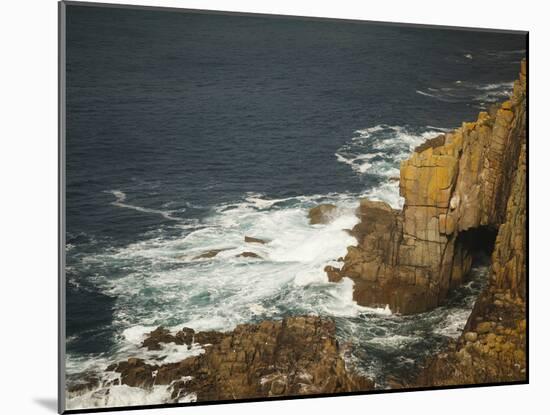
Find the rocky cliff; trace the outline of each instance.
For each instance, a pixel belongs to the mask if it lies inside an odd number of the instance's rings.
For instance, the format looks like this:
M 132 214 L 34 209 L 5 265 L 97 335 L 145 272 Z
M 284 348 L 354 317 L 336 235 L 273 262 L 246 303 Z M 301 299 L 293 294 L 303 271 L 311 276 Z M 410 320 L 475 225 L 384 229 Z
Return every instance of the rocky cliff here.
M 150 350 L 160 350 L 164 344 L 172 343 L 190 346 L 200 344 L 205 350 L 203 354 L 185 359 L 179 362 L 156 365 L 142 359 L 134 358 L 109 366 L 106 371 L 119 373 L 116 383 L 150 390 L 153 386 L 166 385 L 174 402 L 183 397 L 194 395 L 198 401 L 206 401 L 273 397 L 360 391 L 365 391 L 375 388 L 372 381 L 347 370 L 342 356 L 342 351 L 335 337 L 335 324 L 330 320 L 312 316 L 291 317 L 276 321 L 267 321 L 257 324 L 242 324 L 230 332 L 195 332 L 188 327 L 172 334 L 168 329 L 159 328 L 150 333 L 141 346 Z M 88 386 L 98 388 L 97 381 L 68 392 L 74 394 L 85 393 Z
M 416 386 L 431 386 L 526 381 L 527 377 L 527 365 L 526 352 L 527 348 L 526 293 L 526 254 L 527 250 L 526 227 L 526 193 L 527 189 L 526 172 L 526 147 L 524 141 L 520 147 L 518 167 L 511 183 L 510 194 L 505 205 L 504 221 L 499 228 L 493 253 L 488 287 L 480 296 L 457 344 L 449 346 L 447 350 L 439 354 L 429 362 L 418 378 Z
M 495 287 L 509 289 L 514 296 L 525 297 L 525 196 L 526 94 L 526 64 L 524 60 L 510 99 L 487 112 L 481 112 L 475 122 L 464 123 L 456 130 L 428 141 L 416 148 L 412 156 L 400 165 L 400 193 L 405 199 L 403 211 L 394 210 L 386 203 L 361 200 L 358 212 L 360 221 L 352 231 L 359 243 L 349 248 L 342 269 L 326 268 L 329 279 L 335 282 L 347 276 L 355 282 L 354 298 L 360 305 L 381 306 L 388 304 L 393 311 L 405 314 L 426 311 L 444 302 L 450 289 L 462 283 L 470 268 L 472 259 L 482 251 L 492 254 L 491 280 Z

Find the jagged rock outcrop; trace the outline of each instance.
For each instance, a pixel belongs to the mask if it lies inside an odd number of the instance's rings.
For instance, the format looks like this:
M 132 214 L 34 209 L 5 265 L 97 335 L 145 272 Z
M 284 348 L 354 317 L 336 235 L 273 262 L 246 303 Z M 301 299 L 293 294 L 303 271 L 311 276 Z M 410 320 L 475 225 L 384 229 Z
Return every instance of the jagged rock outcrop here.
M 314 207 L 309 210 L 308 215 L 309 220 L 311 224 L 324 224 L 329 222 L 333 219 L 335 211 L 338 210 L 336 206 L 332 204 L 321 204 Z
M 457 342 L 428 361 L 424 370 L 422 370 L 415 384 L 407 386 L 418 386 L 425 387 L 525 381 L 527 377 L 526 344 L 526 335 L 525 302 L 519 297 L 514 297 L 509 290 L 500 290 L 491 286 L 479 298 L 461 336 Z
M 179 362 L 161 365 L 151 365 L 141 359 L 131 358 L 127 361 L 112 365 L 106 370 L 120 373 L 120 383 L 131 386 L 149 388 L 155 385 L 165 385 L 171 390 L 173 399 L 194 393 L 199 401 L 256 398 L 263 397 L 362 391 L 373 389 L 374 385 L 370 380 L 347 371 L 335 334 L 335 326 L 333 321 L 312 316 L 286 318 L 280 321 L 265 321 L 259 324 L 242 324 L 229 333 L 209 332 L 205 337 L 188 328 L 173 334 L 162 328 L 153 331 L 143 343 L 144 347 L 156 349 L 156 345 L 166 340 L 180 344 L 201 343 L 205 345 L 205 353 Z
M 430 140 L 415 149 L 410 158 L 402 162 L 400 172 L 400 193 L 405 199 L 403 211 L 395 211 L 385 203 L 362 200 L 358 210 L 360 221 L 352 231 L 358 241 L 358 245 L 349 247 L 340 273 L 330 269 L 331 280 L 336 281 L 345 276 L 355 281 L 354 299 L 361 305 L 382 306 L 388 304 L 393 311 L 405 314 L 424 311 L 435 307 L 444 301 L 450 289 L 460 284 L 470 268 L 473 254 L 481 248 L 492 249 L 496 232 L 501 225 L 505 226 L 498 235 L 493 260 L 492 275 L 500 287 L 516 287 L 521 291 L 518 283 L 525 280 L 525 211 L 509 211 L 506 205 L 520 206 L 526 195 L 515 188 L 515 181 L 526 180 L 518 172 L 523 159 L 526 139 L 526 62 L 522 61 L 519 80 L 515 82 L 512 97 L 494 111 L 480 113 L 476 122 L 465 123 L 458 129 Z

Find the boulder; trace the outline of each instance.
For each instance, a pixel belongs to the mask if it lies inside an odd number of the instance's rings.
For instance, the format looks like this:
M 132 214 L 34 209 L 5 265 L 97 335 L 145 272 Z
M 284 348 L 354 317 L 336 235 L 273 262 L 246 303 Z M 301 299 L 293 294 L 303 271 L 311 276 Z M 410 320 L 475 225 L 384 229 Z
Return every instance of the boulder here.
M 195 336 L 195 332 L 194 330 L 190 328 L 185 327 L 178 331 L 175 335 L 175 343 L 178 344 L 186 344 L 190 349 L 190 347 L 193 342 L 194 336 Z
M 120 382 L 123 384 L 134 387 L 149 388 L 153 386 L 154 380 L 153 374 L 159 367 L 145 363 L 144 360 L 135 358 L 130 358 L 125 362 L 123 362 L 109 366 L 106 370 L 109 371 L 114 371 L 121 374 Z
M 475 331 L 479 334 L 485 334 L 490 332 L 492 328 L 492 326 L 490 322 L 482 322 L 478 324 Z
M 332 266 L 326 266 L 324 269 L 328 277 L 329 282 L 340 282 L 343 277 L 339 269 Z
M 167 329 L 161 326 L 148 334 L 141 346 L 146 348 L 149 350 L 161 350 L 161 344 L 174 343 L 178 345 L 182 345 L 186 344 L 189 348 L 193 342 L 193 340 L 195 333 L 193 329 L 184 327 L 183 329 L 174 334 L 173 334 Z
M 309 220 L 310 224 L 324 224 L 328 223 L 332 220 L 337 209 L 336 205 L 330 204 L 322 204 L 317 206 L 310 209 L 308 215 Z
M 83 394 L 100 386 L 101 380 L 97 374 L 93 373 L 84 372 L 73 381 L 69 376 L 67 382 L 67 393 L 74 395 L 79 395 Z
M 215 249 L 207 251 L 201 254 L 194 257 L 193 256 L 193 260 L 202 259 L 212 258 L 216 256 L 221 252 L 225 250 L 227 250 L 230 248 L 225 248 L 221 249 Z
M 427 149 L 432 148 L 440 147 L 444 145 L 445 143 L 445 134 L 442 134 L 434 138 L 426 140 L 425 142 L 418 146 L 414 149 L 414 152 L 421 153 Z
M 466 332 L 464 335 L 465 340 L 470 342 L 474 342 L 477 340 L 478 336 L 479 335 L 475 332 Z
M 149 350 L 161 350 L 161 343 L 167 343 L 176 342 L 176 338 L 171 334 L 169 330 L 163 327 L 159 327 L 148 334 L 146 338 L 143 342 L 141 346 L 146 348 Z
M 262 239 L 246 236 L 245 235 L 244 239 L 246 243 L 253 243 L 266 244 L 267 242 L 267 241 Z

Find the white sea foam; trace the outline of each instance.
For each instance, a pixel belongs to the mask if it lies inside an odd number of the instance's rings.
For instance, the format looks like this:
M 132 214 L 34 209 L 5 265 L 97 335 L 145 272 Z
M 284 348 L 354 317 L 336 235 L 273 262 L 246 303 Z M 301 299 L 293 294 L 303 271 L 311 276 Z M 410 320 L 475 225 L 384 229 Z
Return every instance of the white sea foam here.
M 511 94 L 513 87 L 513 82 L 505 82 L 485 84 L 476 84 L 471 82 L 458 80 L 449 85 L 437 88 L 428 88 L 429 92 L 417 89 L 415 93 L 444 102 L 450 102 L 454 103 L 461 102 L 469 103 L 474 102 L 480 104 L 493 103 L 504 100 Z
M 387 335 L 378 336 L 371 339 L 366 342 L 387 348 L 399 348 L 409 343 L 413 343 L 418 341 L 420 339 L 416 336 L 407 335 L 409 336 L 390 333 L 385 334 Z
M 277 209 L 265 209 L 268 205 L 272 206 L 274 201 L 256 196 L 248 197 L 242 202 L 218 206 L 215 214 L 205 220 L 201 229 L 191 232 L 183 238 L 165 239 L 157 237 L 131 244 L 123 248 L 84 259 L 91 262 L 113 264 L 128 270 L 127 275 L 113 280 L 106 276 L 98 275 L 95 281 L 106 293 L 116 298 L 115 318 L 117 326 L 125 327 L 124 338 L 126 342 L 137 344 L 143 340 L 143 335 L 166 320 L 178 315 L 181 323 L 196 329 L 230 330 L 238 323 L 249 321 L 253 316 L 276 314 L 278 309 L 271 306 L 271 299 L 280 294 L 289 284 L 308 285 L 307 281 L 327 285 L 327 277 L 323 270 L 325 265 L 346 253 L 346 247 L 357 242 L 344 229 L 350 229 L 358 220 L 354 213 L 358 196 L 348 195 L 297 197 L 288 207 Z M 331 201 L 339 206 L 335 220 L 327 225 L 310 225 L 307 216 L 308 208 L 321 201 Z M 320 299 L 314 295 L 306 295 L 300 300 L 304 312 L 317 312 L 320 306 Z M 194 260 L 197 255 L 213 249 L 226 249 L 210 259 Z M 244 243 L 245 234 L 270 241 L 266 245 Z M 279 307 L 294 308 L 293 298 L 281 299 Z M 245 250 L 259 255 L 261 259 L 236 257 Z M 345 292 L 345 301 L 353 304 L 351 293 Z
M 387 203 L 394 208 L 399 209 L 403 207 L 404 203 L 404 198 L 399 195 L 399 181 L 389 181 L 384 183 L 365 192 L 364 197 L 374 201 L 381 201 Z
M 419 90 L 414 91 L 418 94 L 430 97 L 436 97 L 435 95 Z
M 475 100 L 481 102 L 487 102 L 492 103 L 504 100 L 511 95 L 513 88 L 513 82 L 505 82 L 501 83 L 491 84 L 477 86 L 478 90 L 483 92 L 476 95 Z
M 379 184 L 366 190 L 363 195 L 374 200 L 385 201 L 395 208 L 401 208 L 404 200 L 399 196 L 399 163 L 410 155 L 414 148 L 428 139 L 435 137 L 448 130 L 432 126 L 421 128 L 413 128 L 405 126 L 393 126 L 382 124 L 356 131 L 354 137 L 338 149 L 335 154 L 337 161 L 348 165 L 359 175 L 371 175 L 378 179 Z
M 250 203 L 255 207 L 259 209 L 267 209 L 278 203 L 287 201 L 293 198 L 271 199 L 265 199 L 262 194 L 254 193 L 249 193 L 245 199 L 245 200 Z
M 453 310 L 449 310 L 448 314 L 444 320 L 434 328 L 434 333 L 451 338 L 458 338 L 460 335 L 471 313 L 471 309 L 462 308 L 458 308 Z
M 513 82 L 503 82 L 505 83 L 501 83 L 482 85 L 477 88 L 483 90 L 488 90 L 492 91 L 506 89 L 511 89 L 513 86 Z
M 143 207 L 125 203 L 127 196 L 125 193 L 119 190 L 111 190 L 107 193 L 112 193 L 117 199 L 111 204 L 118 207 L 130 209 L 144 213 L 155 214 L 160 215 L 166 219 L 174 221 L 180 221 L 180 219 L 173 216 L 171 211 L 166 211 L 148 208 Z
M 147 334 L 157 328 L 153 326 L 149 327 L 138 325 L 127 328 L 122 333 L 125 340 L 132 344 L 137 345 L 141 344 L 145 339 Z
M 334 289 L 329 291 L 331 297 L 331 301 L 327 301 L 322 304 L 322 311 L 324 315 L 329 315 L 335 317 L 356 317 L 364 313 L 375 314 L 381 316 L 389 316 L 393 314 L 388 307 L 384 308 L 366 307 L 358 305 L 356 302 L 350 302 L 349 300 L 353 295 L 353 290 L 354 284 L 352 280 L 348 278 L 344 278 L 339 284 L 333 285 Z
M 357 242 L 344 229 L 352 228 L 358 220 L 354 212 L 358 195 L 308 195 L 290 199 L 269 200 L 259 195 L 248 195 L 243 201 L 218 206 L 211 217 L 206 218 L 198 229 L 181 238 L 166 238 L 158 236 L 136 242 L 125 247 L 90 256 L 83 259 L 86 264 L 128 270 L 121 276 L 112 278 L 108 272 L 98 274 L 91 279 L 102 291 L 116 299 L 113 325 L 120 334 L 115 354 L 86 360 L 74 360 L 67 368 L 68 373 L 97 372 L 102 373 L 109 364 L 135 355 L 152 363 L 176 362 L 204 352 L 200 345 L 194 345 L 190 350 L 184 345 L 166 344 L 158 351 L 148 351 L 140 347 L 147 333 L 162 325 L 174 331 L 184 326 L 199 330 L 230 330 L 238 324 L 257 318 L 277 318 L 291 310 L 297 313 L 355 317 L 364 310 L 352 300 L 352 283 L 330 284 L 323 267 L 346 254 L 346 247 Z M 164 390 L 143 391 L 127 387 L 111 387 L 108 395 L 99 390 L 70 398 L 70 408 L 134 404 L 163 403 L 168 397 Z M 307 216 L 308 209 L 321 201 L 338 205 L 334 220 L 326 225 L 310 225 Z M 205 260 L 193 260 L 196 255 L 209 250 L 226 248 L 213 258 Z M 265 244 L 244 243 L 245 234 L 270 241 Z M 257 253 L 261 259 L 236 257 L 245 250 Z M 273 209 L 274 204 L 285 201 L 286 207 Z
M 145 389 L 123 385 L 117 385 L 90 391 L 82 395 L 70 396 L 67 399 L 67 409 L 75 410 L 78 409 L 85 409 L 113 407 L 160 404 L 173 402 L 170 390 L 165 386 L 156 385 L 149 389 Z

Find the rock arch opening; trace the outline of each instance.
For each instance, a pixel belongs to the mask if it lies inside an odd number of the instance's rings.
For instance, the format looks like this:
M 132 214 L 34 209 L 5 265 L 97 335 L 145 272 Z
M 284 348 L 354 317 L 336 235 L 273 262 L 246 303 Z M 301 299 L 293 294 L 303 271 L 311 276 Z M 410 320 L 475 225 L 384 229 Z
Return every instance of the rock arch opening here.
M 492 253 L 494 249 L 497 233 L 497 229 L 491 226 L 478 226 L 480 227 L 473 228 L 460 232 L 457 237 L 457 243 L 464 251 L 468 252 L 471 257 L 472 265 L 481 264 L 488 264 Z

